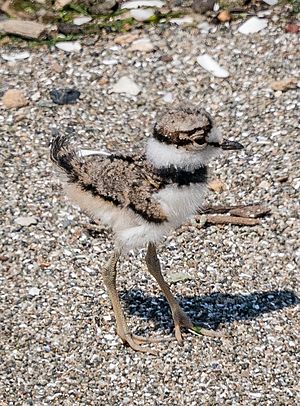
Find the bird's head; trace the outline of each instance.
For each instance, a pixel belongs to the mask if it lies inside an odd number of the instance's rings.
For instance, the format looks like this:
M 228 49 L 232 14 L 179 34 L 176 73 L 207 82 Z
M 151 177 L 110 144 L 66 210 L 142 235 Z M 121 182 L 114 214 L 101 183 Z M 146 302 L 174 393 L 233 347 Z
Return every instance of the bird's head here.
M 229 141 L 223 138 L 221 132 L 216 126 L 212 118 L 208 112 L 201 108 L 191 107 L 178 107 L 166 111 L 159 116 L 153 130 L 153 137 L 148 146 L 148 156 L 152 162 L 158 166 L 163 166 L 174 165 L 180 167 L 192 168 L 201 165 L 206 165 L 209 160 L 219 155 L 222 150 L 236 150 L 244 148 L 241 144 L 235 141 Z

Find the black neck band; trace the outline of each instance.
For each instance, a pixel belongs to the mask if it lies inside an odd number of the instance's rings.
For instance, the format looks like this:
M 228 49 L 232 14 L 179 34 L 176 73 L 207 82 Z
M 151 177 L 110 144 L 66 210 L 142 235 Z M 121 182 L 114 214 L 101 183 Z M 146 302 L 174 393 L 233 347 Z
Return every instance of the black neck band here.
M 172 166 L 159 168 L 154 170 L 155 174 L 162 178 L 165 184 L 170 184 L 175 183 L 181 186 L 185 185 L 189 185 L 192 183 L 206 183 L 207 181 L 208 171 L 206 166 L 200 167 L 190 171 L 185 170 L 176 168 L 175 166 L 171 165 Z

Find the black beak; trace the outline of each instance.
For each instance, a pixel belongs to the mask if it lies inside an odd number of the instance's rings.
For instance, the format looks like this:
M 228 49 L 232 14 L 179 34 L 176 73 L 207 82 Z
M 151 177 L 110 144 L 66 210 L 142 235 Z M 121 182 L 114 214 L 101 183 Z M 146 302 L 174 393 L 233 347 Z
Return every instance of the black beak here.
M 221 145 L 219 146 L 224 150 L 240 150 L 244 148 L 244 146 L 238 142 L 236 141 L 231 141 L 224 139 Z

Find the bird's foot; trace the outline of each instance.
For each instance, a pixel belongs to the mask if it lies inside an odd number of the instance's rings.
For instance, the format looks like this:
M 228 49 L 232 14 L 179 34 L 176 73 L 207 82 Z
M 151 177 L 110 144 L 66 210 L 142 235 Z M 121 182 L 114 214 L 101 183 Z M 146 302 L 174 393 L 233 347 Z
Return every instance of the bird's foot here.
M 199 336 L 201 335 L 211 337 L 223 337 L 226 335 L 222 332 L 218 332 L 193 325 L 192 321 L 186 313 L 177 305 L 172 311 L 175 329 L 175 337 L 179 344 L 183 343 L 182 333 L 181 332 L 181 328 L 185 328 L 192 333 Z
M 149 343 L 155 344 L 165 341 L 170 341 L 174 339 L 167 337 L 145 337 L 137 335 L 135 335 L 129 332 L 125 331 L 118 331 L 118 334 L 124 344 L 129 346 L 134 350 L 140 352 L 149 353 L 153 355 L 158 355 L 158 351 L 151 348 L 142 346 L 142 344 Z
M 190 329 L 188 329 L 190 332 L 198 336 L 202 335 L 203 336 L 211 337 L 215 338 L 222 337 L 226 337 L 226 335 L 224 332 L 220 331 L 215 331 L 210 329 L 206 329 L 202 327 L 193 325 L 194 326 Z
M 182 345 L 183 341 L 181 330 L 181 328 L 193 329 L 193 324 L 190 318 L 189 317 L 178 304 L 172 308 L 172 314 L 174 322 L 175 330 L 175 337 L 179 344 Z

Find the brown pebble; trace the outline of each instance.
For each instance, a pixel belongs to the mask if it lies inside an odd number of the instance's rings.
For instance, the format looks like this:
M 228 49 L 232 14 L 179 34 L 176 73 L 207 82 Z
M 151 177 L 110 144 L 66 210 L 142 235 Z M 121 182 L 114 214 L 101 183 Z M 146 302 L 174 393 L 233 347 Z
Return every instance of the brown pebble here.
M 227 10 L 223 10 L 218 14 L 217 19 L 222 23 L 223 23 L 231 21 L 232 17 L 230 12 Z
M 286 91 L 297 87 L 297 80 L 294 78 L 288 78 L 279 81 L 275 81 L 271 83 L 271 88 L 276 91 Z
M 25 96 L 20 90 L 16 89 L 9 89 L 4 95 L 2 98 L 2 102 L 6 108 L 18 108 L 26 106 L 28 103 L 28 101 Z
M 292 24 L 288 24 L 285 28 L 285 32 L 290 33 L 298 33 L 300 31 L 300 27 L 299 25 L 295 23 L 290 23 Z
M 104 85 L 108 83 L 108 78 L 104 77 L 103 77 L 98 81 L 99 85 Z
M 55 62 L 52 64 L 52 69 L 57 73 L 61 73 L 63 70 L 63 68 L 59 63 Z
M 173 57 L 169 55 L 165 54 L 166 55 L 162 55 L 160 59 L 161 61 L 167 63 L 172 61 L 173 59 Z
M 114 40 L 115 43 L 119 45 L 124 45 L 132 43 L 134 40 L 138 39 L 139 35 L 137 34 L 133 34 L 127 33 L 129 34 L 124 34 L 117 36 Z
M 221 180 L 217 179 L 212 179 L 208 184 L 208 188 L 213 191 L 217 193 L 221 193 L 224 189 L 225 191 L 226 186 Z

